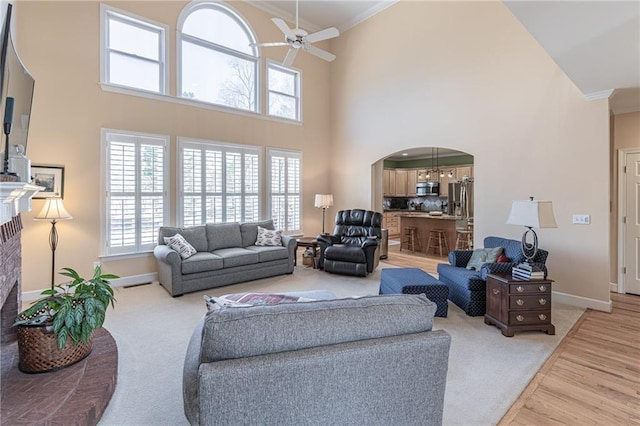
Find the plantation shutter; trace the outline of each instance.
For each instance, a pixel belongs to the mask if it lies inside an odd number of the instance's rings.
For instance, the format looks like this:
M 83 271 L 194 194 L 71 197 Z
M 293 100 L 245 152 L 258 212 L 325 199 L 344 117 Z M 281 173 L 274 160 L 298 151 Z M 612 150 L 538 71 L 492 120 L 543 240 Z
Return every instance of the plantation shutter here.
M 106 147 L 106 199 L 107 203 L 105 231 L 105 245 L 107 254 L 120 254 L 151 250 L 156 246 L 158 228 L 166 222 L 167 195 L 166 186 L 166 162 L 165 147 L 169 140 L 160 137 L 133 135 L 107 131 L 105 135 Z
M 211 142 L 199 142 L 180 139 L 181 163 L 181 194 L 179 207 L 183 226 L 192 226 L 206 223 L 239 222 L 256 221 L 260 219 L 260 148 L 218 144 Z
M 285 151 L 273 149 L 269 149 L 268 153 L 268 157 L 270 172 L 269 188 L 270 198 L 269 207 L 276 229 L 282 229 L 289 233 L 301 233 L 301 162 L 302 157 L 300 152 L 296 151 Z

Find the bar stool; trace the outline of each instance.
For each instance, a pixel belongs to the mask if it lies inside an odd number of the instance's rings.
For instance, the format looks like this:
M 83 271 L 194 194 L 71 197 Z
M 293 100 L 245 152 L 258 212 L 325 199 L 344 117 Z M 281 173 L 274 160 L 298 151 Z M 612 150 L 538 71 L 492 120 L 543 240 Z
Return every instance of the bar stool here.
M 456 235 L 455 250 L 469 250 L 473 248 L 473 231 L 465 229 L 456 229 Z
M 419 249 L 419 241 L 417 237 L 417 227 L 406 227 L 403 229 L 402 242 L 401 240 L 400 252 L 405 244 L 406 248 L 411 250 L 412 253 L 414 253 L 417 245 Z
M 441 257 L 443 256 L 443 247 L 445 250 L 445 254 L 448 254 L 449 250 L 448 245 L 446 239 L 445 231 L 442 229 L 433 229 L 429 231 L 429 236 L 427 250 L 427 255 L 432 248 L 433 248 L 435 255 L 435 250 L 438 250 Z

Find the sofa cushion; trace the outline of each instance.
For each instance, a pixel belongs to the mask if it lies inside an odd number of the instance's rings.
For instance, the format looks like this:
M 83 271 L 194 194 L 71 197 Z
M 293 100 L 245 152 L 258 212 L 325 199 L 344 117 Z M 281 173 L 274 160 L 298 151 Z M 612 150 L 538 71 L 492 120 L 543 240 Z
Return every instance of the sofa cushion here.
M 258 255 L 259 262 L 266 262 L 276 260 L 287 259 L 289 255 L 287 248 L 282 246 L 250 246 L 245 248 L 257 253 Z
M 512 262 L 519 263 L 524 260 L 521 243 L 520 241 L 498 237 L 486 237 L 484 240 L 484 247 L 487 248 L 503 247 L 503 252 L 507 258 L 511 259 Z
M 273 220 L 268 220 L 256 222 L 247 222 L 240 225 L 241 233 L 242 247 L 245 247 L 254 245 L 257 239 L 258 227 L 259 226 L 266 229 L 273 230 L 275 229 L 273 222 Z
M 213 251 L 213 253 L 223 259 L 224 268 L 229 268 L 239 266 L 254 264 L 259 263 L 259 255 L 254 251 L 238 247 L 234 248 L 226 248 Z
M 206 272 L 221 269 L 223 268 L 223 260 L 221 257 L 209 252 L 198 252 L 189 258 L 182 261 L 181 270 L 182 274 L 190 274 L 202 272 Z
M 166 244 L 163 239 L 166 237 L 171 237 L 179 233 L 183 236 L 188 243 L 195 248 L 196 251 L 201 252 L 209 251 L 208 248 L 207 238 L 205 232 L 205 226 L 199 226 L 182 228 L 176 227 L 166 227 L 164 226 L 159 228 L 159 232 L 158 245 Z
M 197 253 L 196 249 L 190 244 L 189 244 L 181 234 L 178 233 L 171 237 L 164 237 L 164 243 L 170 248 L 175 251 L 180 255 L 182 259 L 187 259 Z
M 274 305 L 214 310 L 206 314 L 202 335 L 201 358 L 202 363 L 253 356 L 390 336 L 427 331 L 431 330 L 436 306 L 423 295 L 384 295 L 356 298 L 329 300 L 301 303 L 291 303 Z
M 502 247 L 496 247 L 492 248 L 487 248 L 475 249 L 469 261 L 466 266 L 466 270 L 467 269 L 481 270 L 480 269 L 484 263 L 495 263 L 498 256 L 502 253 L 503 249 Z
M 453 285 L 467 289 L 471 291 L 484 291 L 486 287 L 486 282 L 482 279 L 481 272 L 441 263 L 437 265 L 437 269 L 439 280 L 449 285 L 451 291 L 452 291 Z
M 206 224 L 206 238 L 208 241 L 208 251 L 212 251 L 220 249 L 235 247 L 239 248 L 242 247 L 242 241 L 240 229 L 240 224 L 235 222 L 229 223 Z

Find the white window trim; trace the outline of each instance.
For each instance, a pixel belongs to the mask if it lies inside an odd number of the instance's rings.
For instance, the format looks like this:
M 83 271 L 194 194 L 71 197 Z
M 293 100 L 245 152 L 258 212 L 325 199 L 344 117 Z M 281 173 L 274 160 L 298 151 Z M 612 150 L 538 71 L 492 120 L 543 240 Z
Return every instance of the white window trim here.
M 258 155 L 258 177 L 259 182 L 264 174 L 263 165 L 263 150 L 261 146 L 244 144 L 238 144 L 186 137 L 177 137 L 178 154 L 176 157 L 176 168 L 177 172 L 176 181 L 176 222 L 179 227 L 184 226 L 184 193 L 183 189 L 184 181 L 183 158 L 183 152 L 185 148 L 194 148 L 198 149 L 207 148 L 219 148 L 233 150 L 240 150 L 252 152 Z M 258 211 L 263 212 L 262 202 L 263 196 L 263 190 L 262 185 L 259 185 L 258 194 Z M 260 213 L 261 218 L 263 213 Z
M 299 194 L 300 200 L 300 223 L 301 229 L 295 230 L 289 230 L 285 232 L 289 235 L 303 235 L 302 230 L 302 225 L 304 214 L 303 210 L 304 208 L 302 200 L 303 196 L 303 152 L 298 150 L 294 150 L 282 148 L 268 147 L 266 149 L 266 171 L 265 169 L 267 187 L 266 191 L 267 207 L 267 217 L 271 218 L 272 206 L 272 197 L 271 158 L 275 155 L 283 155 L 286 157 L 295 157 L 299 159 L 300 163 L 300 180 L 299 184 L 300 190 Z
M 302 122 L 302 114 L 303 110 L 302 105 L 302 70 L 292 67 L 286 67 L 274 60 L 267 58 L 266 61 L 266 72 L 265 91 L 266 95 L 265 108 L 266 114 L 272 117 L 277 117 L 289 121 Z M 268 79 L 269 77 L 269 71 L 271 67 L 275 68 L 285 73 L 297 74 L 296 83 L 296 104 L 297 112 L 296 110 L 297 119 L 291 119 L 284 117 L 280 117 L 276 115 L 272 115 L 269 108 L 269 96 L 271 92 L 290 97 L 291 95 L 273 90 L 270 90 Z
M 121 19 L 128 21 L 145 28 L 157 30 L 161 33 L 159 51 L 160 56 L 159 61 L 161 65 L 160 88 L 160 94 L 167 94 L 169 86 L 169 77 L 170 73 L 168 47 L 168 40 L 169 26 L 165 24 L 142 17 L 138 15 L 115 8 L 101 3 L 100 8 L 100 81 L 102 85 L 108 85 L 117 88 L 124 88 L 132 90 L 136 92 L 157 94 L 157 92 L 136 88 L 114 84 L 107 81 L 108 70 L 109 62 L 107 58 L 106 44 L 107 38 L 107 22 L 110 15 L 116 16 Z
M 205 8 L 214 8 L 219 10 L 235 19 L 240 21 L 252 43 L 257 43 L 256 33 L 246 18 L 233 7 L 220 1 L 213 2 L 190 2 L 184 7 L 179 16 L 176 28 L 176 98 L 186 99 L 181 96 L 182 92 L 182 50 L 181 48 L 183 37 L 188 37 L 193 43 L 197 38 L 183 34 L 181 30 L 187 17 L 195 10 Z M 198 101 L 198 103 L 215 106 L 224 110 L 230 110 L 236 112 L 240 112 L 258 114 L 262 114 L 262 95 L 261 51 L 259 47 L 254 47 L 255 56 L 247 55 L 237 51 L 216 44 L 216 48 L 224 53 L 233 55 L 242 59 L 248 59 L 255 60 L 256 66 L 255 80 L 256 94 L 256 110 L 254 111 L 239 109 L 219 104 L 203 101 Z M 214 44 L 203 40 L 206 46 Z
M 130 252 L 109 252 L 107 245 L 107 238 L 108 234 L 107 229 L 107 191 L 106 166 L 108 163 L 108 144 L 107 135 L 110 133 L 117 133 L 129 136 L 146 137 L 160 139 L 164 141 L 164 146 L 165 154 L 163 167 L 165 171 L 163 175 L 163 182 L 164 194 L 163 198 L 164 222 L 164 226 L 169 225 L 170 217 L 170 198 L 169 194 L 170 174 L 170 136 L 166 135 L 146 133 L 132 131 L 107 128 L 101 128 L 101 146 L 100 201 L 100 258 L 102 259 L 119 257 L 120 258 L 133 257 L 149 252 L 149 250 L 145 250 Z

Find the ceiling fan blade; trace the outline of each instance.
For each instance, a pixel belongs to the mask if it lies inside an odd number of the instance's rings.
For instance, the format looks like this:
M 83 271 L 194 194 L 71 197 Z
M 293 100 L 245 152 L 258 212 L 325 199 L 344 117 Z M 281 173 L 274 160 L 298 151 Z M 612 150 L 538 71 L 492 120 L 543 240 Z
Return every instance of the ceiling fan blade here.
M 283 32 L 288 39 L 295 40 L 296 38 L 295 34 L 293 32 L 281 18 L 272 18 L 272 20 L 277 27 Z
M 331 27 L 311 34 L 305 37 L 305 40 L 310 43 L 324 40 L 332 38 L 339 36 L 339 31 L 335 27 Z
M 299 49 L 291 48 L 290 48 L 284 60 L 282 65 L 288 67 L 292 65 L 297 54 Z
M 308 52 L 325 60 L 330 62 L 334 60 L 336 57 L 335 55 L 322 49 L 316 47 L 311 45 L 309 45 L 306 50 Z
M 284 46 L 288 46 L 289 44 L 290 43 L 282 42 L 267 42 L 265 43 L 253 43 L 249 44 L 250 46 L 259 47 L 265 47 Z

